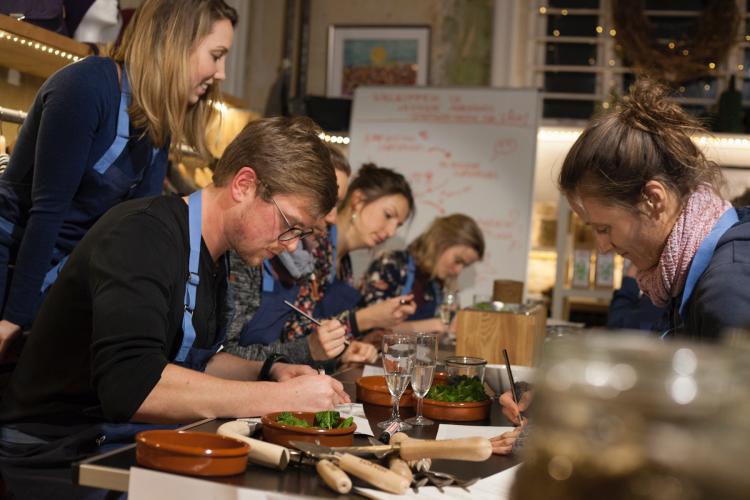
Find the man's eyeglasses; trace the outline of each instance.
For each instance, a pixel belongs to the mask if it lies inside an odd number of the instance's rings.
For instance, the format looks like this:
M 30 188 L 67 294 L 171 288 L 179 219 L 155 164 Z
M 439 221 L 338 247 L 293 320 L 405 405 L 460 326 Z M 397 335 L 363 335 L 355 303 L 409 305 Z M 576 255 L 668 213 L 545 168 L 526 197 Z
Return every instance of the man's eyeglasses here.
M 277 238 L 279 242 L 288 242 L 297 239 L 303 239 L 313 233 L 313 229 L 309 229 L 305 230 L 292 225 L 282 210 L 272 197 L 269 197 L 282 217 L 288 228 L 288 229 L 281 233 Z

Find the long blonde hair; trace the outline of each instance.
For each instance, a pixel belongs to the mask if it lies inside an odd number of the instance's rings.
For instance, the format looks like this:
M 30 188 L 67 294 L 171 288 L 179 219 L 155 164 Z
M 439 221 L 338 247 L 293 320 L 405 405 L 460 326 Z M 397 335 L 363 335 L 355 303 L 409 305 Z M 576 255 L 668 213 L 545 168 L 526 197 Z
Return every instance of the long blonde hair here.
M 435 267 L 439 258 L 445 250 L 452 246 L 459 245 L 465 245 L 475 250 L 480 260 L 484 257 L 485 243 L 482 231 L 472 217 L 463 214 L 457 213 L 434 219 L 428 229 L 422 233 L 408 246 L 408 250 L 414 259 L 418 268 L 432 277 L 435 278 Z
M 214 22 L 227 18 L 234 26 L 237 21 L 236 11 L 222 0 L 145 0 L 137 10 L 123 35 L 122 42 L 111 55 L 113 59 L 126 69 L 131 88 L 132 98 L 129 113 L 133 126 L 142 129 L 156 147 L 162 147 L 170 139 L 173 146 L 184 142 L 193 147 L 199 154 L 208 157 L 205 135 L 205 128 L 217 112 L 211 103 L 217 102 L 219 97 L 218 82 L 214 81 L 195 105 L 189 105 L 190 59 L 191 52 L 199 41 L 210 33 Z

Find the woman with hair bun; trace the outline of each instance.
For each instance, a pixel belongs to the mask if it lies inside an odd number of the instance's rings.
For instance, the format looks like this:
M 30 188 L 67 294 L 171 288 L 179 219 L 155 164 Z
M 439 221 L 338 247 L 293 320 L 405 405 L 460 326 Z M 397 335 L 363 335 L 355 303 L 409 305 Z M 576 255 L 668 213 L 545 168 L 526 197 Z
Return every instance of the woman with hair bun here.
M 614 111 L 591 122 L 568 152 L 560 173 L 558 186 L 576 213 L 593 229 L 600 252 L 614 251 L 631 261 L 639 270 L 637 277 L 639 286 L 655 305 L 668 308 L 670 325 L 661 337 L 680 336 L 701 340 L 715 340 L 724 328 L 750 325 L 750 208 L 735 208 L 718 193 L 723 179 L 719 167 L 705 157 L 690 136 L 706 133 L 699 123 L 668 98 L 664 86 L 642 78 L 636 83 L 631 92 Z
M 372 262 L 367 270 L 363 284 L 363 305 L 369 305 L 393 297 L 406 294 L 413 294 L 417 310 L 395 329 L 400 330 L 429 331 L 443 331 L 447 326 L 436 316 L 445 289 L 458 278 L 462 270 L 483 258 L 485 245 L 481 230 L 472 218 L 463 214 L 454 214 L 438 218 L 404 250 L 385 252 Z

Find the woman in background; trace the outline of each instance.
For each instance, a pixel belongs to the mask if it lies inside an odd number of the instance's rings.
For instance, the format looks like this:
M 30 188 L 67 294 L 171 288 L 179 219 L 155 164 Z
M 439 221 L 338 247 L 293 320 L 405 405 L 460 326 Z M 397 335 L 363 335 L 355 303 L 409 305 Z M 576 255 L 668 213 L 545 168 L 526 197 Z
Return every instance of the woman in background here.
M 399 227 L 410 217 L 414 210 L 414 201 L 409 184 L 402 175 L 390 169 L 371 164 L 364 164 L 350 184 L 345 197 L 339 207 L 335 225 L 329 227 L 328 239 L 333 244 L 329 274 L 320 280 L 320 300 L 315 304 L 314 314 L 318 317 L 337 317 L 345 326 L 350 336 L 359 337 L 368 330 L 375 328 L 392 328 L 415 312 L 410 295 L 392 298 L 364 308 L 358 308 L 362 296 L 354 283 L 350 252 L 360 249 L 371 249 L 394 236 Z
M 20 331 L 30 326 L 46 289 L 54 282 L 69 253 L 101 215 L 118 202 L 161 193 L 170 147 L 185 143 L 207 157 L 204 130 L 214 114 L 219 82 L 225 78 L 225 59 L 232 42 L 236 11 L 222 0 L 144 0 L 124 33 L 122 43 L 110 57 L 88 57 L 56 72 L 41 87 L 21 129 L 9 166 L 0 180 L 0 342 L 0 357 Z
M 445 331 L 448 326 L 437 315 L 444 291 L 457 280 L 462 270 L 483 258 L 485 245 L 481 230 L 473 219 L 463 214 L 453 214 L 438 218 L 404 250 L 389 251 L 382 254 L 369 265 L 362 286 L 362 305 L 370 305 L 392 297 L 408 294 L 413 295 L 417 310 L 395 329 L 402 331 L 427 331 L 432 332 Z

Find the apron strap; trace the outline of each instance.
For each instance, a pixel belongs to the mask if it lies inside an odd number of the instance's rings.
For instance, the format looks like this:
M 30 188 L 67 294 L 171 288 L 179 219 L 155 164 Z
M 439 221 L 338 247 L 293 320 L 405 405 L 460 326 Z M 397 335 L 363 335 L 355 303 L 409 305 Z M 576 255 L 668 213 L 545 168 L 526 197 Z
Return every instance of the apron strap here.
M 263 261 L 262 268 L 262 292 L 266 293 L 270 293 L 274 291 L 275 280 L 272 272 L 271 265 L 270 261 L 267 259 Z
M 329 283 L 333 283 L 336 278 L 337 254 L 337 226 L 333 224 L 329 226 L 328 236 L 329 240 L 332 246 L 332 263 L 330 275 L 328 279 Z
M 696 253 L 691 264 L 686 280 L 682 298 L 679 309 L 680 316 L 681 316 L 698 280 L 702 275 L 708 266 L 712 257 L 719 240 L 727 230 L 740 221 L 736 211 L 733 207 L 726 210 L 715 224 L 708 236 L 703 240 Z
M 114 141 L 92 168 L 96 171 L 103 175 L 120 155 L 125 148 L 129 139 L 129 134 L 130 122 L 128 110 L 131 100 L 131 92 L 124 64 L 122 70 L 120 101 L 119 103 L 117 123 L 117 131 Z
M 405 284 L 401 292 L 401 295 L 406 295 L 412 292 L 415 279 L 416 269 L 415 261 L 411 255 L 407 253 L 407 259 L 406 280 Z
M 197 291 L 199 283 L 199 261 L 201 246 L 201 237 L 202 225 L 201 216 L 202 208 L 201 197 L 202 191 L 199 190 L 191 194 L 188 199 L 189 213 L 189 246 L 190 250 L 188 274 L 185 289 L 183 323 L 182 321 L 183 336 L 182 343 L 175 359 L 176 362 L 184 362 L 196 338 L 196 333 L 192 321 L 193 313 L 196 307 Z

